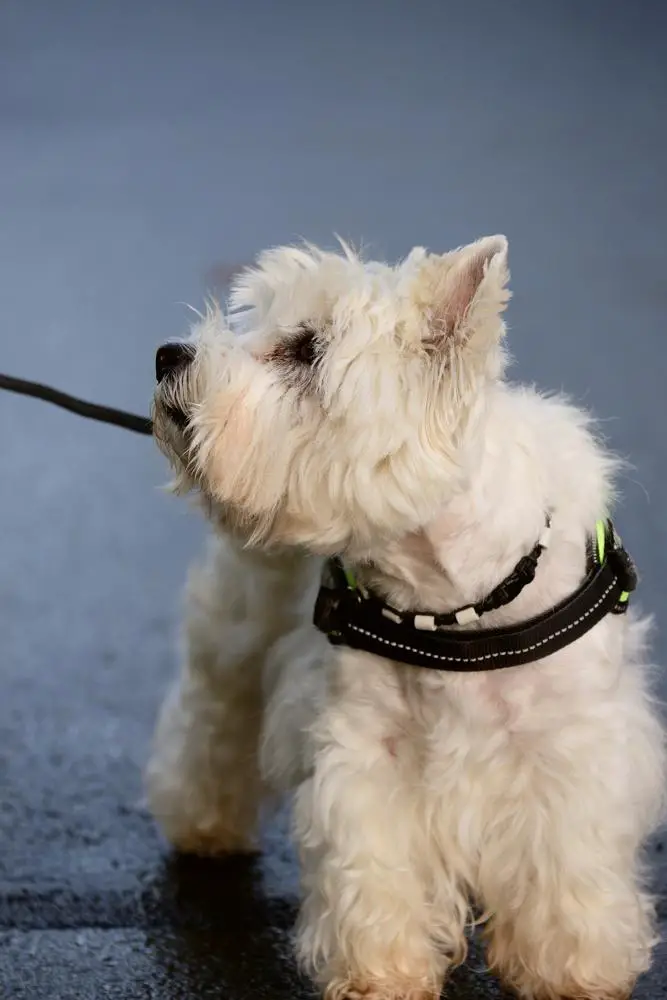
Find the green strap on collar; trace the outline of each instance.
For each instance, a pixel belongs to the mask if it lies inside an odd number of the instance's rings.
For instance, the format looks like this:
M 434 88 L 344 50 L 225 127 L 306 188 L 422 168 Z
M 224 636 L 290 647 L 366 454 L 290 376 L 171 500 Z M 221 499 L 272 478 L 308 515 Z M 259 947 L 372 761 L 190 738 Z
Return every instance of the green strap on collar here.
M 604 563 L 606 544 L 607 525 L 605 520 L 598 520 L 596 523 L 596 530 L 598 553 L 598 560 L 601 566 Z

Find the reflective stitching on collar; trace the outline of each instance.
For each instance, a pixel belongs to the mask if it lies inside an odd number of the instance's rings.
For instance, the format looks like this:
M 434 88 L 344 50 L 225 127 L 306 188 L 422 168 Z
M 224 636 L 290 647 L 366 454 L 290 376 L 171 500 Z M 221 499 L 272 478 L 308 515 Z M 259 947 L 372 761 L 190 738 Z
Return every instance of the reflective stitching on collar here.
M 384 645 L 414 653 L 437 660 L 452 662 L 476 662 L 508 656 L 519 655 L 533 651 L 556 637 L 570 630 L 589 617 L 604 600 L 617 584 L 615 580 L 606 590 L 596 603 L 582 615 L 564 627 L 554 632 L 528 647 L 506 651 L 493 652 L 477 657 L 454 657 L 423 651 L 401 643 L 385 639 L 373 633 L 353 624 L 348 625 L 351 629 L 372 639 Z

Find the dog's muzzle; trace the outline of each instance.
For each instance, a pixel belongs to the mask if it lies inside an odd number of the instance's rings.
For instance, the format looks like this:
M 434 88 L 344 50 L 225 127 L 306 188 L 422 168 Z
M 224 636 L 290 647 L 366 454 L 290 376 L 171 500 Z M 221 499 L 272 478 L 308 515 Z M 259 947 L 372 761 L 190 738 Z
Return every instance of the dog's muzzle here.
M 168 389 L 175 380 L 184 373 L 194 359 L 195 353 L 194 347 L 190 343 L 176 342 L 168 342 L 157 348 L 155 362 L 157 384 Z M 185 430 L 188 423 L 188 414 L 181 408 L 168 398 L 172 395 L 168 390 L 163 401 L 164 410 L 172 422 L 181 430 Z

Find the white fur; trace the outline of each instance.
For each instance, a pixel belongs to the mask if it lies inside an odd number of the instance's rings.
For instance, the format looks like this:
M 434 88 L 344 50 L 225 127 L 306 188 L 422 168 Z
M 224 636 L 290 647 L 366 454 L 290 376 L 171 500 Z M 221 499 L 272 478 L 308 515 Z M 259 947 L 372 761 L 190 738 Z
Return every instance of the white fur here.
M 614 464 L 578 408 L 505 381 L 502 313 L 508 298 L 506 241 L 493 237 L 442 256 L 416 250 L 398 267 L 364 263 L 345 246 L 342 256 L 307 248 L 270 251 L 240 280 L 227 317 L 213 306 L 193 334 L 197 357 L 189 370 L 156 391 L 155 435 L 175 466 L 179 487 L 198 491 L 217 530 L 209 561 L 190 586 L 183 674 L 162 712 L 147 778 L 154 811 L 173 843 L 185 850 L 212 852 L 251 846 L 261 795 L 295 787 L 295 829 L 302 863 L 304 896 L 298 935 L 299 958 L 334 1000 L 364 996 L 387 1000 L 437 996 L 449 965 L 464 959 L 472 904 L 483 910 L 490 965 L 525 998 L 613 1000 L 628 996 L 637 975 L 648 967 L 654 938 L 653 907 L 644 885 L 641 848 L 662 817 L 665 766 L 663 730 L 651 698 L 645 644 L 646 623 L 634 613 L 609 617 L 565 650 L 528 666 L 468 675 L 423 670 L 347 649 L 334 651 L 310 624 L 321 556 L 336 552 L 394 606 L 443 611 L 477 600 L 493 588 L 535 544 L 551 511 L 553 528 L 534 581 L 513 603 L 481 619 L 483 627 L 518 622 L 546 609 L 575 589 L 584 573 L 586 537 L 611 509 Z M 317 332 L 317 361 L 310 367 L 289 359 L 288 342 L 305 322 Z M 186 436 L 172 423 L 166 405 L 185 410 L 192 430 Z

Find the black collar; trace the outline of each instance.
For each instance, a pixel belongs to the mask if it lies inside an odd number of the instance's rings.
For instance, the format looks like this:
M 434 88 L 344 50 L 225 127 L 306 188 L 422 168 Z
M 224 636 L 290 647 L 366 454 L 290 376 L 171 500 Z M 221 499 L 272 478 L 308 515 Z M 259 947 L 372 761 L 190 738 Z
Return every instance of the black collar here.
M 344 645 L 409 665 L 456 672 L 481 671 L 530 663 L 557 652 L 583 635 L 609 613 L 621 614 L 627 610 L 629 594 L 636 588 L 637 577 L 634 565 L 609 520 L 598 522 L 595 539 L 589 539 L 587 574 L 582 584 L 575 592 L 548 611 L 518 625 L 491 629 L 450 629 L 476 620 L 484 613 L 508 603 L 534 578 L 539 556 L 547 544 L 549 522 L 547 518 L 547 529 L 530 554 L 521 559 L 511 574 L 482 601 L 448 614 L 436 615 L 416 611 L 400 612 L 357 584 L 338 559 L 328 560 L 314 611 L 314 624 L 335 645 Z

